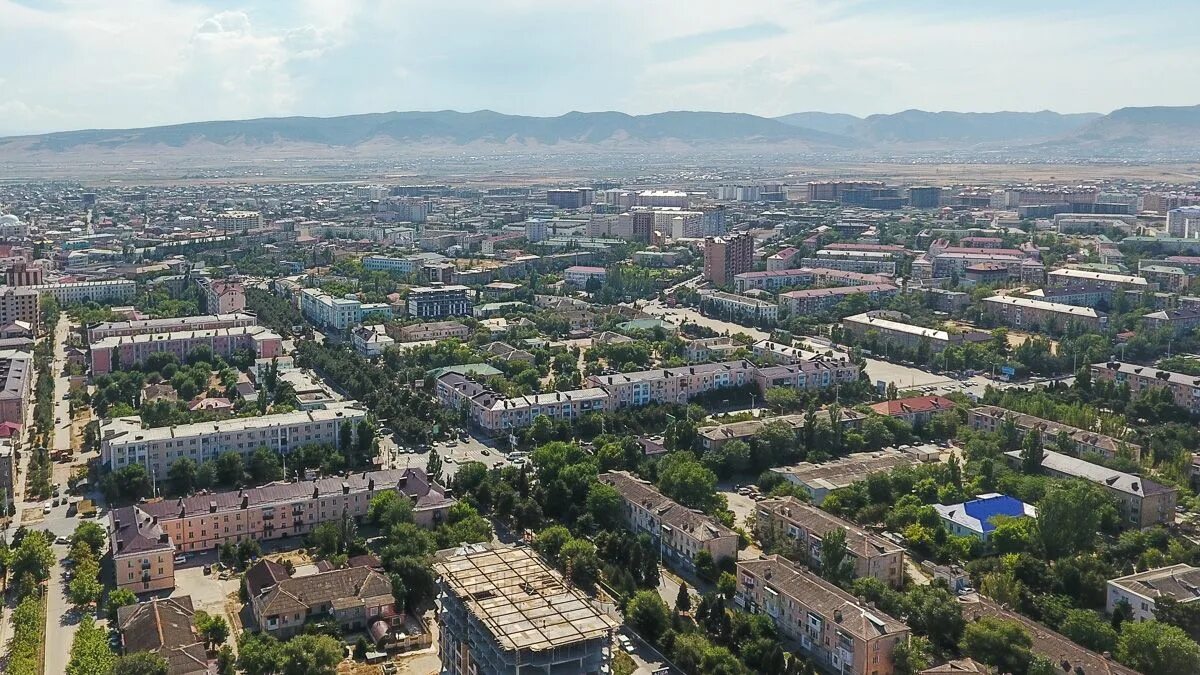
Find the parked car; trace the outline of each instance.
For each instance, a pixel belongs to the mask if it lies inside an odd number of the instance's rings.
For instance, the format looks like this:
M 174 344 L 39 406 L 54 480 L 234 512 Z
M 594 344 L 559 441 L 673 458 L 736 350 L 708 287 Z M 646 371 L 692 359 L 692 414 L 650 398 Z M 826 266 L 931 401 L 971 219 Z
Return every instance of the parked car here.
M 178 565 L 179 564 L 183 564 L 187 562 L 187 557 L 184 555 L 179 555 L 174 558 L 174 563 Z
M 44 505 L 43 509 L 43 513 L 45 514 L 49 514 L 52 510 L 52 506 L 51 502 L 46 502 Z
M 60 535 L 55 538 L 54 543 L 61 545 L 66 545 L 70 543 L 70 539 L 65 536 Z

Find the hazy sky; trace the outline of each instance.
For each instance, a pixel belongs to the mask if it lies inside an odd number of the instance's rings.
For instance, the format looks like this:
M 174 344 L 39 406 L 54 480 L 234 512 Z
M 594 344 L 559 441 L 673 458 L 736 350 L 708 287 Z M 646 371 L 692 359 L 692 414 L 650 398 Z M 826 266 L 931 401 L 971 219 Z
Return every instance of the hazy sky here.
M 899 0 L 822 1 L 726 0 L 272 0 L 0 0 L 0 133 L 13 133 L 97 127 L 132 127 L 191 121 L 300 114 L 321 116 L 394 110 L 487 109 L 516 114 L 555 115 L 572 110 L 619 110 L 637 114 L 679 109 L 736 111 L 773 115 L 806 110 L 868 114 L 913 108 L 974 111 L 1009 110 L 1107 111 L 1127 105 L 1188 105 L 1200 103 L 1200 46 L 1175 29 L 1198 23 L 1200 2 L 1191 1 Z

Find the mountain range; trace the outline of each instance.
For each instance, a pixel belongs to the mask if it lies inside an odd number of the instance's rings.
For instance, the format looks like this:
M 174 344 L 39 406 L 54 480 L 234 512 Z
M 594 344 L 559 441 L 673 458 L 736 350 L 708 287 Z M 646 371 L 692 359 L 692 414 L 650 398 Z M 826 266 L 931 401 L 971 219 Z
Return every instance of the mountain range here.
M 0 161 L 98 154 L 129 156 L 148 153 L 179 157 L 253 149 L 258 156 L 294 157 L 342 152 L 382 156 L 399 152 L 616 151 L 703 152 L 736 147 L 761 152 L 813 153 L 830 156 L 868 156 L 872 154 L 1004 152 L 1048 153 L 1083 158 L 1146 151 L 1200 154 L 1200 106 L 1123 108 L 1110 113 L 1060 114 L 1052 111 L 971 113 L 910 110 L 864 117 L 820 112 L 802 112 L 771 118 L 739 113 L 676 111 L 636 116 L 618 112 L 572 112 L 556 117 L 531 117 L 484 111 L 391 112 L 331 117 L 289 117 L 191 123 L 133 129 L 97 129 L 0 138 Z

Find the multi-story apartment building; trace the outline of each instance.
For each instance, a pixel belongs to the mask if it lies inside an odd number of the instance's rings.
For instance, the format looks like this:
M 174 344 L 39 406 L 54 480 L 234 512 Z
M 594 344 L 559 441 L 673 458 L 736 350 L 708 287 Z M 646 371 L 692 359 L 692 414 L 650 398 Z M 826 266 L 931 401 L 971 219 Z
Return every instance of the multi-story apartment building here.
M 218 314 L 174 318 L 120 321 L 99 323 L 87 328 L 88 344 L 95 343 L 107 338 L 125 336 L 144 335 L 250 327 L 257 326 L 257 317 L 252 314 L 242 313 Z
M 1054 451 L 1046 450 L 1041 465 L 1041 472 L 1050 476 L 1082 479 L 1096 484 L 1113 496 L 1125 527 L 1142 528 L 1174 522 L 1177 499 L 1177 490 L 1138 475 L 1122 472 Z M 1006 453 L 1010 464 L 1019 465 L 1022 460 L 1020 449 Z
M 754 238 L 749 232 L 741 232 L 719 237 L 712 237 L 705 240 L 704 249 L 704 278 L 720 286 L 731 283 L 735 276 L 753 269 L 753 254 Z
M 9 325 L 19 322 L 28 323 L 36 333 L 40 326 L 40 293 L 32 287 L 15 287 L 10 285 L 0 288 L 0 325 Z
M 571 420 L 592 412 L 603 412 L 611 409 L 612 399 L 604 389 L 593 387 L 569 391 L 545 393 L 509 398 L 489 389 L 484 385 L 460 373 L 448 372 L 435 379 L 435 393 L 441 405 L 456 410 L 465 410 L 469 418 L 474 424 L 491 433 L 499 433 L 530 425 L 537 416 L 544 415 L 552 419 Z
M 804 390 L 820 390 L 857 381 L 860 376 L 861 368 L 856 364 L 846 359 L 822 358 L 788 364 L 783 364 L 756 368 L 753 373 L 753 379 L 762 395 L 771 388 L 782 387 Z
M 1034 332 L 1047 331 L 1052 333 L 1060 331 L 1073 324 L 1095 331 L 1102 330 L 1107 326 L 1107 314 L 1091 308 L 1044 301 L 1031 298 L 998 295 L 984 298 L 983 303 L 984 312 L 1002 324 Z
M 199 277 L 197 282 L 205 299 L 205 311 L 214 314 L 229 314 L 243 311 L 246 307 L 245 288 L 241 282 L 222 279 L 210 279 L 206 277 Z
M 109 511 L 109 536 L 114 568 L 115 581 L 118 588 L 132 591 L 136 594 L 149 593 L 173 589 L 175 585 L 174 570 L 175 548 L 168 535 L 151 516 L 141 511 L 136 505 L 117 508 Z
M 1148 330 L 1155 331 L 1166 328 L 1170 330 L 1177 335 L 1184 335 L 1189 334 L 1200 325 L 1200 308 L 1192 307 L 1182 307 L 1184 308 L 1162 310 L 1144 315 L 1142 319 L 1144 327 Z
M 302 446 L 321 443 L 337 445 L 342 424 L 356 425 L 366 417 L 366 411 L 355 402 L 342 402 L 319 409 L 226 420 L 218 424 L 208 422 L 144 429 L 138 416 L 104 420 L 100 430 L 102 463 L 114 471 L 132 463 L 141 463 L 158 479 L 165 479 L 172 462 L 185 456 L 200 463 L 227 451 L 236 452 L 247 458 L 258 448 L 263 446 L 285 455 Z
M 361 260 L 365 269 L 371 271 L 381 271 L 394 272 L 402 274 L 410 274 L 420 271 L 425 263 L 432 259 L 441 260 L 443 256 L 436 254 L 417 254 L 417 255 L 400 258 L 391 257 L 380 255 L 372 255 L 366 256 Z
M 749 612 L 765 614 L 772 619 L 782 636 L 797 643 L 801 653 L 823 669 L 843 675 L 890 675 L 895 672 L 892 655 L 897 646 L 909 639 L 910 630 L 903 622 L 860 602 L 857 598 L 813 573 L 802 569 L 779 555 L 738 562 L 735 603 Z
M 382 355 L 385 350 L 395 344 L 395 340 L 387 334 L 386 326 L 381 325 L 359 326 L 351 330 L 351 340 L 356 352 L 370 359 Z
M 348 240 L 360 241 L 365 239 L 380 245 L 390 247 L 401 247 L 413 245 L 415 231 L 414 228 L 377 225 L 363 225 L 332 223 L 314 223 L 305 227 L 310 236 L 328 240 Z
M 441 286 L 419 287 L 410 289 L 407 301 L 408 315 L 412 317 L 425 318 L 433 318 L 453 316 L 470 316 L 472 312 L 472 304 L 469 293 L 469 288 L 461 285 L 439 285 Z
M 1167 232 L 1169 236 L 1184 239 L 1195 239 L 1200 238 L 1200 206 L 1184 206 L 1167 211 Z
M 34 382 L 32 353 L 15 349 L 0 350 L 0 384 L 4 385 L 0 393 L 0 423 L 22 425 L 26 424 L 25 415 L 31 396 Z
M 1181 293 L 1186 291 L 1194 275 L 1179 267 L 1161 264 L 1148 264 L 1144 260 L 1139 262 L 1138 274 L 1147 281 L 1149 285 L 1155 286 L 1165 291 Z
M 916 350 L 923 344 L 927 344 L 931 354 L 939 354 L 948 347 L 960 345 L 966 342 L 988 342 L 992 335 L 981 331 L 951 332 L 945 330 L 922 327 L 905 322 L 909 317 L 901 313 L 887 310 L 877 310 L 842 318 L 843 330 L 854 337 L 859 343 L 873 339 L 883 344 L 892 345 L 909 350 Z
M 1024 297 L 1042 301 L 1075 306 L 1095 308 L 1104 303 L 1110 303 L 1114 292 L 1109 288 L 1087 283 L 1080 283 L 1067 286 L 1040 288 L 1024 293 Z
M 640 406 L 653 402 L 662 403 L 685 403 L 692 398 L 706 392 L 749 384 L 754 381 L 755 365 L 748 361 L 741 360 L 719 363 L 713 363 L 608 375 L 592 375 L 587 378 L 587 383 L 594 387 L 603 388 L 613 399 L 613 407 Z
M 707 551 L 714 561 L 736 560 L 738 547 L 738 534 L 715 519 L 698 511 L 684 507 L 662 494 L 651 484 L 622 471 L 600 473 L 598 480 L 614 487 L 622 497 L 624 514 L 629 529 L 636 534 L 648 533 L 661 553 L 662 560 L 669 565 L 690 572 L 695 569 L 694 558 L 701 551 Z
M 878 302 L 896 295 L 900 290 L 892 284 L 867 284 L 867 285 L 801 290 L 785 292 L 779 295 L 780 308 L 786 307 L 792 316 L 796 316 L 819 313 L 834 307 L 840 302 L 851 296 L 858 294 L 866 295 L 872 302 Z
M 228 211 L 217 215 L 214 219 L 215 228 L 227 234 L 237 235 L 246 230 L 252 230 L 261 228 L 263 222 L 261 213 L 253 211 Z
M 1098 381 L 1114 382 L 1119 385 L 1126 385 L 1134 396 L 1145 390 L 1165 388 L 1171 392 L 1175 404 L 1194 414 L 1200 414 L 1200 377 L 1163 370 L 1150 366 L 1145 366 L 1117 361 L 1111 361 L 1103 363 L 1092 364 L 1090 368 L 1093 378 Z
M 386 303 L 364 303 L 352 298 L 336 298 L 317 288 L 305 288 L 300 293 L 300 310 L 307 319 L 320 326 L 342 330 L 347 329 L 362 322 L 365 317 L 371 314 L 377 314 L 389 320 L 393 315 L 392 307 Z
M 702 447 L 705 451 L 718 449 L 725 444 L 734 440 L 748 442 L 761 430 L 769 424 L 785 424 L 793 429 L 799 429 L 803 427 L 806 415 L 794 414 L 775 417 L 754 419 L 700 428 L 697 432 Z M 841 425 L 847 430 L 859 428 L 866 416 L 849 408 L 839 409 Z M 830 414 L 827 409 L 820 409 L 818 413 L 818 419 L 830 420 Z
M 1047 285 L 1061 287 L 1081 283 L 1085 283 L 1115 290 L 1122 289 L 1127 291 L 1142 292 L 1158 290 L 1158 285 L 1150 283 L 1147 279 L 1140 276 L 1116 274 L 1067 268 L 1053 270 L 1047 273 Z
M 756 323 L 773 323 L 777 320 L 778 304 L 745 296 L 717 291 L 708 292 L 701 296 L 700 304 L 704 310 L 735 321 L 741 320 Z
M 18 287 L 38 285 L 43 283 L 44 269 L 39 266 L 31 266 L 23 261 L 12 263 L 5 271 L 5 283 L 7 286 Z
M 563 279 L 569 284 L 581 288 L 585 287 L 590 279 L 596 279 L 603 284 L 607 274 L 606 268 L 593 266 L 572 266 L 567 268 L 563 272 Z
M 443 321 L 414 324 L 398 328 L 394 337 L 400 342 L 412 342 L 432 340 L 441 340 L 454 338 L 463 339 L 470 335 L 470 328 L 461 323 L 452 321 Z
M 870 474 L 889 471 L 897 467 L 914 465 L 921 461 L 921 456 L 915 452 L 886 449 L 879 451 L 853 454 L 823 463 L 802 462 L 792 466 L 773 468 L 772 472 L 805 490 L 809 495 L 813 504 L 819 505 L 831 491 L 848 486 L 866 479 Z
M 1200 568 L 1183 563 L 1142 571 L 1107 581 L 1106 613 L 1112 615 L 1123 601 L 1132 609 L 1131 619 L 1142 621 L 1154 620 L 1157 602 L 1163 598 L 1170 598 L 1180 604 L 1200 601 Z
M 803 562 L 811 568 L 819 570 L 821 562 L 821 549 L 823 538 L 832 531 L 843 530 L 846 535 L 846 550 L 852 559 L 855 577 L 873 577 L 894 588 L 902 588 L 904 581 L 904 549 L 878 535 L 820 509 L 789 496 L 779 499 L 769 499 L 758 502 L 755 522 L 756 534 L 761 542 L 771 542 L 789 557 Z
M 893 258 L 887 254 L 873 255 L 854 255 L 855 252 L 845 251 L 831 251 L 827 257 L 806 257 L 799 259 L 800 267 L 835 269 L 841 271 L 868 274 L 875 274 L 894 275 L 896 271 L 896 264 Z
M 767 257 L 766 262 L 766 271 L 771 272 L 789 270 L 794 268 L 794 263 L 800 254 L 802 250 L 792 247 L 788 247 L 777 252 Z M 738 288 L 739 292 L 744 292 L 743 289 Z
M 739 293 L 744 293 L 749 290 L 761 290 L 772 292 L 788 287 L 807 286 L 813 284 L 815 278 L 812 270 L 806 268 L 743 272 L 734 276 L 734 288 Z
M 759 358 L 761 362 L 766 362 L 772 364 L 793 364 L 804 360 L 813 354 L 789 345 L 764 339 L 753 343 L 750 348 L 753 355 Z
M 1045 446 L 1056 446 L 1061 435 L 1065 434 L 1070 439 L 1075 451 L 1081 455 L 1089 453 L 1098 455 L 1110 460 L 1120 457 L 1125 457 L 1136 460 L 1140 459 L 1142 449 L 1140 445 L 1109 436 L 994 406 L 979 406 L 968 411 L 967 422 L 971 429 L 993 433 L 1000 431 L 1007 420 L 1011 421 L 1022 434 L 1031 431 L 1036 431 Z
M 262 326 L 242 326 L 242 327 L 184 331 L 168 333 L 141 334 L 108 337 L 91 344 L 91 366 L 93 375 L 107 374 L 120 365 L 129 366 L 143 362 L 152 354 L 165 352 L 175 354 L 182 361 L 194 350 L 200 347 L 209 347 L 215 355 L 228 359 L 235 351 L 246 350 L 252 352 L 256 358 L 273 358 L 282 355 L 282 336 Z
M 546 203 L 551 206 L 568 209 L 579 209 L 592 203 L 595 192 L 593 188 L 573 188 L 569 189 L 548 189 L 546 192 Z
M 914 426 L 927 425 L 935 415 L 956 409 L 954 401 L 938 395 L 925 395 L 884 401 L 870 406 L 876 414 L 902 419 Z
M 912 263 L 912 277 L 919 280 L 934 278 L 949 278 L 956 274 L 962 275 L 966 268 L 981 264 L 1000 265 L 1006 269 L 1009 279 L 1019 280 L 1025 283 L 1042 283 L 1046 270 L 1040 261 L 1027 257 L 1021 252 L 1014 249 L 963 249 L 954 247 L 938 248 L 931 248 L 928 253 Z
M 493 547 L 472 544 L 434 564 L 440 603 L 438 651 L 442 675 L 509 675 L 517 673 L 569 673 L 573 675 L 598 675 L 611 672 L 612 639 L 618 625 L 528 547 Z
M 0 439 L 0 508 L 4 509 L 3 513 L 7 514 L 15 502 L 14 488 L 15 484 L 16 468 L 13 438 Z
M 120 280 L 88 281 L 61 283 L 50 283 L 35 285 L 26 287 L 42 294 L 49 295 L 55 298 L 60 305 L 67 305 L 90 301 L 100 303 L 106 303 L 112 301 L 129 301 L 136 295 L 136 284 L 134 280 Z

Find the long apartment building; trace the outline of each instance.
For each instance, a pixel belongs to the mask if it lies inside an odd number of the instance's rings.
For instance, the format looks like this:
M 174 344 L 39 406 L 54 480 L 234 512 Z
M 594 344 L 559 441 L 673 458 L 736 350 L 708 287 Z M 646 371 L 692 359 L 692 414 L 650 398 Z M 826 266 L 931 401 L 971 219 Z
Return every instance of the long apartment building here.
M 411 288 L 407 300 L 407 311 L 409 316 L 420 318 L 434 318 L 454 316 L 468 316 L 472 314 L 472 303 L 470 297 L 470 289 L 462 285 L 445 285 L 439 286 Z
M 102 281 L 88 281 L 61 283 L 48 283 L 35 285 L 26 287 L 41 294 L 53 296 L 62 305 L 72 304 L 91 301 L 101 303 L 113 301 L 125 301 L 132 300 L 136 293 L 136 283 L 131 280 L 106 280 Z
M 344 513 L 360 523 L 365 519 L 370 501 L 376 494 L 395 490 L 413 500 L 415 523 L 428 527 L 443 522 L 454 501 L 419 468 L 356 473 L 312 480 L 275 483 L 261 487 L 146 502 L 109 511 L 109 526 L 117 585 L 139 593 L 174 588 L 173 558 L 179 552 L 201 552 L 215 550 L 227 542 L 268 541 L 306 534 L 321 523 L 340 521 Z
M 779 298 L 780 308 L 786 308 L 793 316 L 819 313 L 832 308 L 844 300 L 854 295 L 861 294 L 865 295 L 873 302 L 878 302 L 896 295 L 900 291 L 896 285 L 886 284 L 870 284 L 829 288 L 799 290 L 780 293 Z
M 456 410 L 465 410 L 469 419 L 479 427 L 491 433 L 498 433 L 531 425 L 536 416 L 543 415 L 555 420 L 572 420 L 592 412 L 611 411 L 612 399 L 604 389 L 593 387 L 576 390 L 535 394 L 510 398 L 488 388 L 483 384 L 458 372 L 448 372 L 435 379 L 435 394 L 442 406 Z
M 317 288 L 307 288 L 300 292 L 300 310 L 308 320 L 320 326 L 343 330 L 347 329 L 362 322 L 367 315 L 378 314 L 388 319 L 393 317 L 392 307 L 386 303 L 364 303 L 354 298 L 337 298 Z
M 1045 275 L 1045 267 L 1040 261 L 1033 259 L 1014 249 L 982 249 L 953 247 L 939 248 L 931 248 L 928 254 L 912 262 L 912 277 L 919 280 L 935 278 L 948 278 L 956 274 L 963 274 L 966 268 L 980 264 L 999 265 L 1005 268 L 1008 278 L 1026 283 L 1042 283 Z
M 853 561 L 854 576 L 875 578 L 894 588 L 900 588 L 904 581 L 904 549 L 878 535 L 820 509 L 789 496 L 779 499 L 769 499 L 758 502 L 755 522 L 756 534 L 761 542 L 773 541 L 784 550 L 786 556 L 800 561 L 813 569 L 820 569 L 823 539 L 832 531 L 843 530 L 846 535 L 846 549 Z
M 1065 433 L 1071 441 L 1075 451 L 1081 455 L 1088 454 L 1095 454 L 1109 460 L 1126 455 L 1136 460 L 1141 458 L 1142 446 L 1099 433 L 994 406 L 987 405 L 969 409 L 967 423 L 974 430 L 994 433 L 1001 430 L 1006 420 L 1010 420 L 1023 434 L 1033 430 L 1038 433 L 1044 445 L 1055 446 L 1060 435 Z
M 766 418 L 760 418 L 700 428 L 697 432 L 702 447 L 705 451 L 718 449 L 727 443 L 736 440 L 750 442 L 757 433 L 770 424 L 784 424 L 796 431 L 804 427 L 806 414 L 793 414 Z M 845 429 L 858 429 L 867 416 L 849 408 L 840 408 L 840 422 Z M 817 419 L 830 420 L 830 414 L 827 409 L 820 409 Z
M 1159 369 L 1152 366 L 1145 366 L 1117 361 L 1111 361 L 1103 363 L 1092 364 L 1090 368 L 1093 379 L 1127 386 L 1134 397 L 1142 391 L 1160 388 L 1164 388 L 1170 391 L 1176 405 L 1196 414 L 1200 414 L 1200 377 Z
M 587 378 L 587 384 L 606 390 L 612 399 L 614 408 L 629 406 L 641 406 L 653 403 L 685 403 L 695 396 L 711 391 L 751 384 L 757 369 L 754 364 L 746 360 L 733 361 L 605 375 L 592 375 Z
M 770 617 L 782 635 L 798 644 L 801 653 L 825 670 L 843 675 L 890 675 L 895 672 L 893 653 L 898 645 L 908 640 L 911 631 L 903 622 L 861 602 L 857 598 L 815 574 L 799 567 L 781 556 L 775 556 L 738 562 L 735 604 L 752 613 L 760 613 Z
M 92 375 L 102 375 L 124 366 L 141 363 L 153 353 L 174 353 L 181 361 L 191 352 L 200 347 L 209 347 L 215 355 L 227 358 L 237 351 L 248 350 L 258 358 L 272 358 L 282 355 L 282 336 L 262 326 L 241 326 L 243 327 L 185 331 L 166 333 L 142 334 L 107 337 L 90 345 Z
M 141 419 L 135 416 L 109 419 L 102 422 L 100 430 L 102 463 L 114 471 L 134 463 L 142 464 L 160 480 L 166 479 L 171 463 L 185 456 L 199 463 L 229 451 L 236 452 L 246 458 L 262 446 L 285 455 L 302 446 L 312 444 L 337 444 L 342 424 L 356 425 L 366 417 L 367 411 L 355 402 L 341 402 L 318 409 L 244 418 L 227 419 L 220 422 L 201 422 L 170 427 L 142 428 Z
M 966 342 L 985 342 L 991 340 L 991 335 L 981 331 L 950 332 L 945 330 L 922 327 L 905 322 L 909 317 L 901 313 L 887 310 L 876 310 L 842 318 L 842 328 L 860 342 L 872 337 L 884 343 L 915 351 L 922 344 L 928 344 L 931 352 L 937 354 L 952 346 L 960 345 Z
M 734 276 L 734 287 L 740 294 L 753 289 L 774 292 L 780 289 L 795 286 L 806 286 L 819 284 L 836 283 L 846 286 L 859 286 L 871 284 L 887 284 L 893 281 L 890 277 L 878 274 L 872 274 L 819 267 L 748 272 Z
M 889 256 L 867 258 L 863 256 L 841 255 L 826 257 L 805 257 L 800 259 L 799 264 L 803 267 L 835 269 L 840 271 L 873 274 L 896 275 L 896 262 Z M 836 251 L 834 253 L 848 254 L 852 252 Z
M 636 534 L 648 533 L 660 551 L 663 561 L 674 567 L 690 572 L 695 569 L 694 558 L 701 551 L 707 551 L 716 562 L 726 558 L 736 560 L 738 548 L 738 534 L 707 514 L 683 506 L 667 497 L 651 484 L 623 471 L 612 471 L 600 474 L 598 480 L 615 488 L 622 497 L 624 514 L 629 529 Z
M 1177 493 L 1175 489 L 1140 476 L 1115 470 L 1071 456 L 1048 450 L 1044 454 L 1041 466 L 1042 473 L 1053 477 L 1076 478 L 1091 482 L 1103 488 L 1114 498 L 1126 528 L 1144 528 L 1174 522 Z M 1006 453 L 1010 464 L 1019 465 L 1022 460 L 1020 449 Z
M 1107 581 L 1106 613 L 1113 614 L 1122 602 L 1127 603 L 1132 611 L 1131 619 L 1139 621 L 1154 620 L 1158 601 L 1164 598 L 1170 598 L 1179 604 L 1200 602 L 1200 568 L 1184 563 L 1179 563 L 1163 567 L 1141 571 Z
M 464 339 L 470 336 L 471 331 L 469 327 L 464 324 L 453 321 L 440 321 L 415 324 L 399 327 L 393 336 L 400 342 L 414 342 L 432 340 L 441 340 L 455 338 Z
M 1127 291 L 1144 292 L 1158 290 L 1158 284 L 1152 283 L 1140 276 L 1109 273 L 1067 268 L 1053 270 L 1047 273 L 1047 284 L 1056 287 L 1068 286 L 1080 283 L 1084 283 L 1114 290 L 1122 289 Z
M 15 349 L 2 349 L 0 353 L 0 384 L 3 388 L 0 392 L 0 423 L 25 425 L 26 410 L 30 402 L 34 383 L 32 352 Z
M 983 303 L 984 312 L 1003 324 L 1009 326 L 1037 332 L 1056 326 L 1060 330 L 1073 323 L 1094 330 L 1103 330 L 1107 325 L 1108 317 L 1106 313 L 1087 307 L 1082 307 L 1021 297 L 997 295 L 984 298 Z
M 438 617 L 439 627 L 438 651 L 442 675 L 514 675 L 518 673 L 558 673 L 576 675 L 599 675 L 611 672 L 613 635 L 619 626 L 529 547 L 490 547 L 474 545 L 462 548 L 435 564 L 439 603 Z
M 211 330 L 257 326 L 257 316 L 239 311 L 238 313 L 204 315 L 173 318 L 119 321 L 99 323 L 87 328 L 88 343 L 91 344 L 110 337 L 172 333 L 187 331 Z
M 784 364 L 755 368 L 754 380 L 763 395 L 771 388 L 782 387 L 811 391 L 824 389 L 856 381 L 860 378 L 861 367 L 846 359 L 818 358 L 791 364 Z
M 727 316 L 734 320 L 774 323 L 777 319 L 778 305 L 774 303 L 746 296 L 717 291 L 702 295 L 700 303 L 704 310 L 723 316 Z

